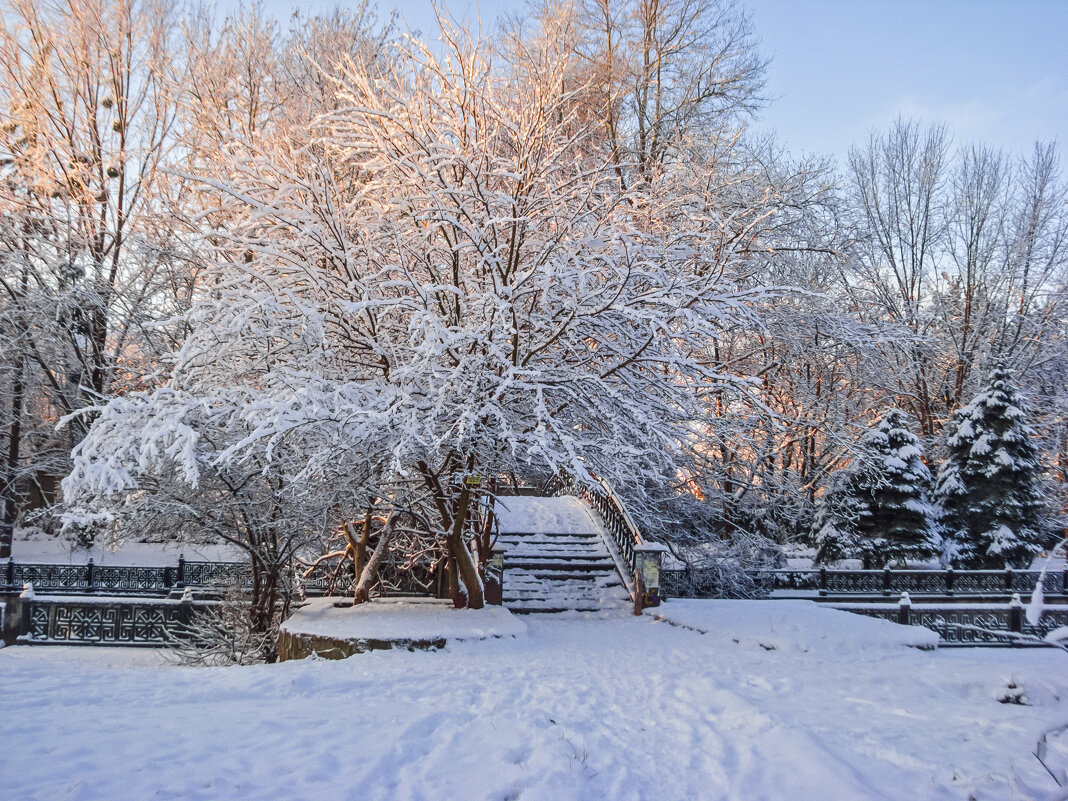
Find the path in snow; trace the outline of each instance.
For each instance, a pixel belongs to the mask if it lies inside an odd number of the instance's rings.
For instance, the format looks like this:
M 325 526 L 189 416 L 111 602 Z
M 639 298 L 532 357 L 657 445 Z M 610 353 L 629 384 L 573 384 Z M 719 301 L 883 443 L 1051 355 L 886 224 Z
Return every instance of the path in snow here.
M 896 626 L 831 610 L 827 623 L 814 630 L 799 624 L 786 604 L 732 607 L 730 602 L 672 602 L 660 610 L 710 634 L 645 617 L 561 615 L 525 618 L 525 636 L 457 644 L 437 652 L 373 652 L 338 662 L 310 661 L 246 668 L 149 667 L 144 651 L 122 657 L 117 650 L 32 647 L 0 649 L 0 705 L 4 710 L 0 749 L 1 796 L 14 799 L 413 799 L 556 801 L 587 799 L 693 801 L 708 799 L 822 801 L 1055 798 L 1056 786 L 1030 753 L 1041 732 L 1068 721 L 1068 656 L 1058 651 L 996 649 L 922 651 L 901 646 Z M 1023 687 L 1034 706 L 1003 705 L 994 699 L 1010 678 Z

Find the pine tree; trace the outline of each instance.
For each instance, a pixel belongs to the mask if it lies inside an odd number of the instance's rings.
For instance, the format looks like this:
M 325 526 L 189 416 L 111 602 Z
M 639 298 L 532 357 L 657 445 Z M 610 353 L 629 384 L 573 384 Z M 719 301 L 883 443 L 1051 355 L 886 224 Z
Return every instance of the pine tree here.
M 882 567 L 891 562 L 929 557 L 936 552 L 933 511 L 928 501 L 931 474 L 924 462 L 922 446 L 916 436 L 907 429 L 904 413 L 892 408 L 859 441 L 857 454 L 851 465 L 836 476 L 822 501 L 813 526 L 814 538 L 818 547 L 817 562 L 827 562 L 845 558 L 860 558 L 865 569 Z
M 1010 371 L 999 365 L 993 371 L 986 387 L 967 405 L 956 412 L 948 425 L 946 434 L 947 458 L 939 473 L 935 493 L 943 537 L 950 541 L 955 552 L 954 561 L 964 567 L 992 569 L 1006 566 L 1021 567 L 1028 565 L 1044 537 L 1044 505 L 1038 482 L 1041 465 L 1026 420 L 1026 410 Z

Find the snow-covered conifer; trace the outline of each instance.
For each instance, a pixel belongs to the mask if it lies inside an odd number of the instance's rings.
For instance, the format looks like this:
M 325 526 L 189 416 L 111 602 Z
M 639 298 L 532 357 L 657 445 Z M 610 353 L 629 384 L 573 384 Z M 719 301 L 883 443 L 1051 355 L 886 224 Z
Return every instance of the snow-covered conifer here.
M 972 568 L 999 568 L 1005 566 L 1026 566 L 1040 549 L 1044 525 L 1044 505 L 1038 481 L 1041 466 L 1028 424 L 1026 408 L 1018 393 L 1012 373 L 1002 365 L 993 370 L 986 387 L 967 405 L 956 411 L 947 428 L 947 458 L 939 473 L 935 493 L 943 536 L 952 541 L 958 564 Z
M 924 462 L 922 447 L 917 437 L 908 430 L 904 414 L 899 409 L 891 409 L 859 440 L 857 453 L 851 465 L 836 476 L 820 505 L 813 528 L 814 537 L 818 548 L 817 560 L 823 562 L 846 558 L 860 558 L 865 568 L 881 567 L 891 562 L 930 556 L 936 551 L 932 520 L 932 509 L 928 501 L 931 474 Z

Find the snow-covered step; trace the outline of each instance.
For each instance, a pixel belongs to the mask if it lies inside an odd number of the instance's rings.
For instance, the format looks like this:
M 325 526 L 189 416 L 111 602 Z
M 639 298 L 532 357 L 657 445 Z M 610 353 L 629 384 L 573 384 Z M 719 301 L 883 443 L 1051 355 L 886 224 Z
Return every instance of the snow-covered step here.
M 573 597 L 600 597 L 609 592 L 620 589 L 622 585 L 618 582 L 609 579 L 598 581 L 585 576 L 564 575 L 549 577 L 540 577 L 527 574 L 518 576 L 515 581 L 508 584 L 505 589 L 504 597 L 529 597 L 532 593 L 545 594 L 551 587 L 552 595 Z
M 592 555 L 603 555 L 607 553 L 602 541 L 581 541 L 557 542 L 542 543 L 534 541 L 507 541 L 501 538 L 497 542 L 507 545 L 509 553 L 516 554 L 522 553 L 541 554 L 564 553 L 568 554 L 577 553 L 586 553 Z
M 509 569 L 552 570 L 579 571 L 594 571 L 598 570 L 615 571 L 615 565 L 610 557 L 599 558 L 591 558 L 581 555 L 571 556 L 556 554 L 541 556 L 523 556 L 508 560 Z
M 503 594 L 504 604 L 514 612 L 592 611 L 627 603 L 628 597 L 608 544 L 609 540 L 599 521 L 586 504 L 576 497 L 543 498 L 524 496 L 498 499 L 497 511 L 500 533 L 498 541 L 508 547 Z

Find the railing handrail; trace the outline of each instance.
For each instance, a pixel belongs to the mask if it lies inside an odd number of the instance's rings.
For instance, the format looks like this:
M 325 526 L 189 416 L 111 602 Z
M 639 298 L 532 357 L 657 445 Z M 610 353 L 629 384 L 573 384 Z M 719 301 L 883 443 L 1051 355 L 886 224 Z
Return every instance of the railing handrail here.
M 604 520 L 605 526 L 615 542 L 631 576 L 623 575 L 624 581 L 628 583 L 628 590 L 633 582 L 632 576 L 637 564 L 635 548 L 648 544 L 630 516 L 621 500 L 606 480 L 591 473 L 602 491 L 598 492 L 588 485 L 579 483 L 566 471 L 561 470 L 553 478 L 548 487 L 559 481 L 560 489 L 580 497 L 588 502 L 605 518 L 615 518 Z
M 620 516 L 631 537 L 633 545 L 642 545 L 647 544 L 638 527 L 634 522 L 622 501 L 611 486 L 604 478 L 598 477 L 598 481 L 601 487 L 605 490 L 607 498 L 613 505 L 616 511 Z

